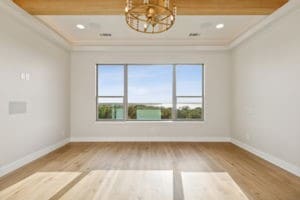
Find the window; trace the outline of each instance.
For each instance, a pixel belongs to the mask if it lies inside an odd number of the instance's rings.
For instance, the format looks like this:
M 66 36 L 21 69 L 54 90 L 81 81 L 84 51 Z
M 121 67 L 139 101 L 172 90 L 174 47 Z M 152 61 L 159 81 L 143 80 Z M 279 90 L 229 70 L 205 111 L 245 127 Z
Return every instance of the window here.
M 185 120 L 203 120 L 204 116 L 203 107 L 203 84 L 204 80 L 203 65 L 187 65 L 182 64 L 180 65 L 97 65 L 97 120 L 101 121 L 106 120 L 156 121 Z
M 140 65 L 128 65 L 128 120 L 172 120 L 172 83 L 173 69 L 171 65 L 167 65 L 163 66 L 155 65 L 146 66 Z
M 98 66 L 97 75 L 98 83 L 97 94 L 98 92 L 97 99 L 98 119 L 109 120 L 121 120 L 125 119 L 124 116 L 124 65 L 102 65 Z
M 198 65 L 176 65 L 176 99 L 177 119 L 202 119 L 203 104 L 202 106 L 203 96 L 203 67 Z

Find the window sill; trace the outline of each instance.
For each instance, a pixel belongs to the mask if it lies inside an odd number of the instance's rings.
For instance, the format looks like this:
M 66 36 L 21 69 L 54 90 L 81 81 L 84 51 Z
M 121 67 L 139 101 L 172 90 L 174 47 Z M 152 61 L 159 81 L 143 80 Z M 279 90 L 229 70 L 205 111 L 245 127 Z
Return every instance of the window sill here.
M 102 120 L 104 121 L 98 120 L 97 119 L 96 123 L 101 123 L 118 124 L 144 124 L 142 123 L 149 124 L 171 124 L 176 123 L 181 124 L 190 123 L 194 124 L 194 123 L 198 124 L 202 124 L 205 123 L 205 120 L 192 120 L 188 121 L 180 120 L 174 120 L 167 121 L 169 120 L 163 121 L 132 121 L 134 120 L 130 121 L 112 121 L 106 120 L 108 121 Z

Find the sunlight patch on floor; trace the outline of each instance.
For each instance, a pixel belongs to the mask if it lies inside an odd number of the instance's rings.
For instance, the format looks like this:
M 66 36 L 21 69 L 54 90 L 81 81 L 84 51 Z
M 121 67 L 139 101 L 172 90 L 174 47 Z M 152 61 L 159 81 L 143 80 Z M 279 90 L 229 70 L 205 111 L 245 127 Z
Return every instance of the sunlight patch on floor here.
M 172 170 L 97 170 L 86 173 L 74 172 L 39 172 L 32 175 L 9 187 L 0 192 L 0 200 L 22 200 L 26 199 L 35 200 L 45 200 L 55 196 L 55 199 L 66 200 L 85 200 L 89 199 L 100 200 L 126 200 L 130 199 L 143 200 L 174 200 L 176 192 L 174 189 L 174 175 Z M 249 200 L 240 188 L 227 172 L 181 172 L 182 185 L 184 200 Z
M 219 199 L 226 200 L 249 200 L 246 196 L 235 182 L 228 173 L 222 172 L 181 172 L 183 189 L 185 200 L 221 200 Z
M 38 172 L 34 174 L 11 186 L 7 188 L 0 192 L 0 200 L 23 200 L 27 199 L 34 200 L 48 200 L 82 173 L 76 172 Z
M 108 200 L 127 200 L 131 199 L 152 200 L 173 200 L 173 171 L 155 171 L 133 170 L 112 170 L 108 171 L 102 170 L 97 171 L 92 171 L 71 189 L 60 198 L 63 200 L 78 200 L 95 199 Z

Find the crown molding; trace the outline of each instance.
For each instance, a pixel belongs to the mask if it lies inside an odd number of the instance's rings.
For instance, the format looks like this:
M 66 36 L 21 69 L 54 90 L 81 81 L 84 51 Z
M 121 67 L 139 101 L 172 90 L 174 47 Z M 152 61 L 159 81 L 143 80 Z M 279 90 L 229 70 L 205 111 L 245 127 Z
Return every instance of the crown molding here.
M 201 51 L 225 51 L 229 49 L 227 46 L 180 46 L 182 45 L 168 46 L 164 45 L 146 46 L 141 45 L 137 46 L 115 46 L 109 45 L 105 46 L 89 45 L 85 45 L 81 46 L 73 45 L 71 50 L 76 52 L 77 51 L 93 51 L 114 52 L 151 52 L 155 51 L 156 52 L 183 52 L 181 51 L 187 52 L 192 51 L 190 52 Z M 175 47 L 180 47 L 178 48 L 173 48 Z
M 67 41 L 54 31 L 50 28 L 43 24 L 43 23 L 33 16 L 29 14 L 14 3 L 13 1 L 9 0 L 0 0 L 0 4 L 1 8 L 2 9 L 9 14 L 14 17 L 22 23 L 28 26 L 38 33 L 39 34 L 43 36 L 48 40 L 50 40 L 55 44 L 67 50 L 71 50 L 71 46 L 69 42 Z
M 120 40 L 120 39 L 116 40 L 112 39 L 111 40 L 85 41 L 79 41 L 71 42 L 72 46 L 225 46 L 231 42 L 227 40 L 207 40 L 187 39 L 146 39 L 148 40 L 140 39 L 130 39 L 128 40 L 124 39 Z
M 300 8 L 300 0 L 288 0 L 290 1 L 274 12 L 259 23 L 231 42 L 228 46 L 229 49 L 232 49 L 236 47 L 249 38 L 254 35 L 261 30 L 270 24 L 274 22 L 292 12 Z

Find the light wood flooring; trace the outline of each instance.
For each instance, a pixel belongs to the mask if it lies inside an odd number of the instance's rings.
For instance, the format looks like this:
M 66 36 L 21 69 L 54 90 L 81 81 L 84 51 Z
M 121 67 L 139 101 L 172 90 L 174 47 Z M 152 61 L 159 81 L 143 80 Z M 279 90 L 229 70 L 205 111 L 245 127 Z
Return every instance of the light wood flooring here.
M 230 143 L 153 143 L 149 142 L 139 143 L 71 143 L 5 176 L 0 179 L 0 199 L 24 199 L 28 200 L 35 199 L 39 200 L 48 199 L 52 200 L 61 199 L 66 200 L 70 199 L 75 200 L 97 199 L 106 200 L 110 199 L 119 200 L 149 200 L 153 199 L 158 200 L 236 200 L 300 200 L 300 178 L 293 175 L 249 153 Z

